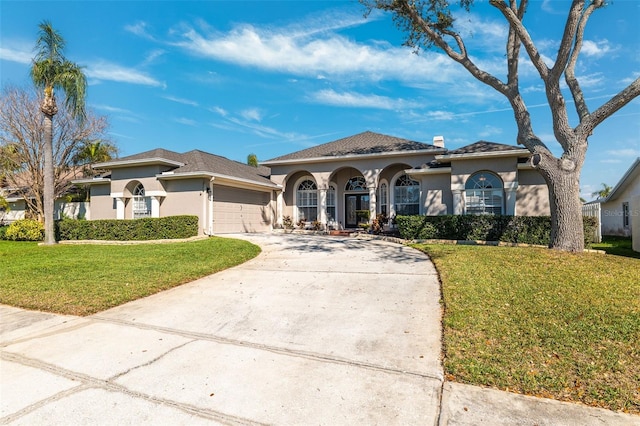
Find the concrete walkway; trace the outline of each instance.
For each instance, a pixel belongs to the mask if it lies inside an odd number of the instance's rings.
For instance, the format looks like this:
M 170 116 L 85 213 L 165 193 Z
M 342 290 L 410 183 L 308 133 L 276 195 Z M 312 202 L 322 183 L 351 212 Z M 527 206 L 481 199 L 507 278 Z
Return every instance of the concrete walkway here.
M 254 234 L 233 236 L 259 244 L 264 252 L 249 262 L 180 287 L 85 318 L 54 315 L 0 306 L 0 424 L 139 425 L 249 424 L 306 425 L 535 425 L 640 425 L 640 417 L 452 383 L 444 383 L 441 364 L 441 318 L 439 282 L 435 269 L 423 253 L 389 242 L 318 236 Z

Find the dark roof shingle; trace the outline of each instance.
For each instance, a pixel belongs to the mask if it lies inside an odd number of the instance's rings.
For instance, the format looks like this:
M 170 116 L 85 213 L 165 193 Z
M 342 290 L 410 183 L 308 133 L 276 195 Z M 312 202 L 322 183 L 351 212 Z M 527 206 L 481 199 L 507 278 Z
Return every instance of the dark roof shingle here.
M 504 151 L 520 150 L 525 148 L 516 146 L 497 143 L 485 141 L 481 140 L 472 144 L 464 146 L 454 150 L 449 150 L 445 155 L 452 155 L 467 154 L 497 152 Z
M 395 152 L 412 151 L 437 150 L 441 149 L 433 145 L 401 138 L 376 133 L 369 131 L 365 132 L 309 148 L 265 161 L 267 164 L 273 162 L 292 160 L 300 160 L 313 158 L 330 157 L 353 155 L 360 155 Z

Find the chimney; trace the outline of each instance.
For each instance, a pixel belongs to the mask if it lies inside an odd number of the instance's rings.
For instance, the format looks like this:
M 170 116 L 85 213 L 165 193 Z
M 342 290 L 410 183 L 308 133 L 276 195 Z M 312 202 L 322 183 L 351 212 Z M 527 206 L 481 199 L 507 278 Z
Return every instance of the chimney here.
M 445 147 L 444 138 L 443 136 L 434 136 L 433 139 L 433 145 L 437 147 L 443 148 Z

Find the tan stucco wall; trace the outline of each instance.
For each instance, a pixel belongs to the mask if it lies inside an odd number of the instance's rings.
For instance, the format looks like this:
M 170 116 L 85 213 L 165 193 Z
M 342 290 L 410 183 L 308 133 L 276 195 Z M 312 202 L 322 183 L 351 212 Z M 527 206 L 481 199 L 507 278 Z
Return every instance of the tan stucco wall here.
M 516 205 L 515 214 L 521 216 L 539 216 L 550 215 L 549 195 L 548 188 L 544 179 L 536 170 L 518 170 L 518 186 L 516 194 Z
M 503 157 L 501 158 L 491 158 L 464 160 L 456 160 L 451 162 L 451 187 L 463 189 L 468 178 L 473 174 L 480 171 L 489 171 L 499 176 L 505 184 L 516 181 L 518 176 L 517 173 L 517 158 Z
M 179 180 L 169 180 L 164 182 L 164 187 L 168 195 L 162 199 L 160 203 L 160 216 L 193 215 L 202 216 L 203 206 L 207 198 L 206 190 L 209 184 L 207 179 L 183 179 Z
M 116 219 L 116 208 L 114 199 L 110 196 L 111 188 L 109 184 L 103 184 L 99 185 L 92 185 L 90 189 L 90 212 L 91 210 L 90 218 L 91 220 L 110 219 Z
M 138 182 L 144 186 L 145 192 L 154 191 L 164 191 L 163 181 L 158 180 L 155 176 L 170 168 L 154 165 L 150 166 L 145 166 L 117 169 L 112 170 L 111 185 L 111 191 L 114 193 L 123 193 L 127 197 L 132 196 L 131 192 Z
M 451 190 L 451 176 L 447 173 L 421 176 L 422 199 L 423 207 L 423 211 L 425 215 L 438 215 L 453 214 L 453 198 Z
M 20 199 L 20 200 L 9 202 L 9 210 L 0 212 L 0 221 L 7 223 L 10 223 L 16 220 L 20 220 L 25 218 L 26 212 L 26 204 L 24 200 Z

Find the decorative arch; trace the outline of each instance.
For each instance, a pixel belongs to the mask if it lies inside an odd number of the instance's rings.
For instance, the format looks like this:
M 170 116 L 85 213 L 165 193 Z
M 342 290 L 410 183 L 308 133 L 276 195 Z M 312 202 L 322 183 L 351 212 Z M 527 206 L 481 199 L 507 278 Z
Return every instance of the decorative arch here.
M 395 215 L 416 215 L 420 214 L 420 197 L 421 189 L 420 182 L 403 173 L 396 178 L 393 186 L 394 206 Z
M 307 175 L 300 178 L 296 181 L 295 190 L 295 197 L 294 201 L 295 207 L 295 216 L 294 220 L 298 222 L 302 220 L 309 222 L 316 221 L 318 218 L 318 190 L 316 182 L 312 177 Z
M 493 172 L 487 171 L 480 171 L 470 175 L 465 184 L 465 214 L 493 214 L 500 215 L 504 213 L 504 184 L 501 178 Z
M 362 176 L 355 176 L 357 177 L 353 177 L 348 180 L 345 186 L 345 191 L 368 191 L 367 186 L 365 178 Z
M 134 219 L 142 218 L 151 216 L 151 198 L 145 195 L 145 189 L 142 183 L 138 182 L 132 190 L 133 206 L 132 205 L 133 212 L 132 214 Z

